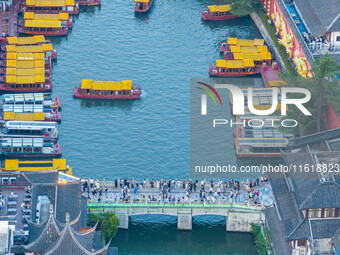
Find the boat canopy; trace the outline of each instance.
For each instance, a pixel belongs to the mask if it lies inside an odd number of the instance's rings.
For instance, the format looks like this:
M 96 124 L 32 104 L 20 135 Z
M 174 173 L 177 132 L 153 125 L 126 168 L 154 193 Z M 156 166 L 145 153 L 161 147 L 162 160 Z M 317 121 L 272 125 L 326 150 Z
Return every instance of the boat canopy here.
M 231 46 L 230 49 L 231 52 L 234 53 L 240 52 L 245 53 L 258 53 L 258 51 L 257 47 L 242 47 L 237 45 L 235 46 Z
M 45 75 L 39 75 L 25 76 L 7 75 L 6 78 L 6 83 L 13 84 L 27 84 L 44 83 L 45 81 Z
M 57 20 L 25 20 L 25 27 L 30 27 L 47 28 L 61 28 L 61 21 Z
M 26 45 L 41 44 L 46 42 L 45 37 L 42 35 L 36 35 L 38 36 L 28 37 L 8 37 L 8 44 L 11 45 Z M 25 14 L 26 15 L 27 11 Z
M 216 66 L 219 68 L 241 68 L 254 67 L 254 62 L 252 59 L 236 60 L 231 60 L 219 59 L 221 60 L 216 60 Z
M 259 46 L 263 46 L 264 44 L 264 39 L 259 39 L 249 40 L 241 39 L 230 37 L 229 37 L 227 41 L 227 44 L 230 45 L 236 45 L 248 47 Z
M 45 73 L 45 69 L 43 68 L 24 69 L 10 68 L 6 68 L 6 75 L 26 76 L 39 75 L 44 75 Z
M 73 6 L 75 5 L 75 1 L 73 0 L 26 0 L 26 5 L 29 6 L 46 7 L 58 7 Z
M 0 143 L 1 145 L 1 147 L 36 147 L 43 147 L 44 141 L 44 139 L 42 138 L 3 138 Z
M 45 113 L 44 112 L 26 113 L 7 112 L 4 112 L 4 114 L 3 119 L 6 121 L 44 121 L 45 117 Z
M 43 60 L 27 61 L 21 61 L 11 60 L 7 60 L 6 64 L 6 68 L 14 68 L 23 69 L 27 68 L 29 69 L 33 68 L 44 67 L 45 64 Z
M 234 59 L 236 60 L 251 59 L 257 61 L 262 61 L 271 60 L 272 58 L 271 54 L 270 52 L 266 52 L 264 53 L 234 53 Z
M 66 22 L 69 18 L 69 14 L 68 13 L 50 14 L 39 14 L 32 12 L 25 12 L 24 17 L 25 20 L 38 20 L 55 21 L 62 21 L 66 20 Z
M 263 146 L 270 147 L 287 147 L 289 140 L 286 138 L 236 138 L 238 144 L 242 146 L 242 145 L 246 145 L 254 147 L 265 147 Z
M 53 49 L 52 44 L 48 43 L 50 44 L 33 45 L 27 46 L 6 45 L 6 51 L 9 52 L 28 53 L 38 53 L 49 52 L 53 51 Z M 60 21 L 55 21 L 53 22 L 57 22 L 61 23 Z
M 135 0 L 135 2 L 144 3 L 149 3 L 150 0 Z
M 208 7 L 209 11 L 212 12 L 227 12 L 231 10 L 231 5 L 211 5 L 209 6 Z
M 67 169 L 66 159 L 54 159 L 50 161 L 24 161 L 16 159 L 11 160 L 7 159 L 5 161 L 5 165 L 4 170 L 7 171 L 42 171 L 50 169 L 57 169 L 57 168 L 61 171 L 66 171 Z
M 44 60 L 44 53 L 22 53 L 12 52 L 8 52 L 6 58 L 7 56 L 7 60 L 11 60 L 26 61 L 43 60 Z
M 115 81 L 96 81 L 85 79 L 83 79 L 81 83 L 81 89 L 103 90 L 131 90 L 132 88 L 132 82 L 131 80 Z

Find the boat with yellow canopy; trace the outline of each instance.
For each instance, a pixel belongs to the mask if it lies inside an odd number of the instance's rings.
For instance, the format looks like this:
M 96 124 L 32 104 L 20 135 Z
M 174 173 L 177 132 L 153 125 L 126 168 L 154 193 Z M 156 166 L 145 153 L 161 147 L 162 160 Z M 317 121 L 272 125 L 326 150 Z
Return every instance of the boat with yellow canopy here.
M 236 60 L 232 60 L 218 59 L 220 60 L 216 60 L 216 64 L 211 64 L 209 67 L 209 72 L 211 76 L 222 76 L 226 77 L 233 76 L 246 76 L 260 73 L 260 68 L 256 68 L 256 67 L 253 60 L 251 59 Z
M 73 95 L 75 98 L 98 99 L 139 99 L 140 97 L 141 90 L 139 85 L 132 85 L 132 81 L 128 80 L 118 81 L 95 81 L 87 79 L 83 79 L 79 87 L 75 87 L 73 91 Z
M 34 35 L 36 36 L 26 37 L 8 37 L 7 39 L 7 43 L 8 45 L 27 46 L 38 45 L 47 44 L 51 44 L 51 41 L 46 39 L 45 39 L 44 35 Z M 52 55 L 52 59 L 56 59 L 57 57 L 57 52 L 55 48 L 53 47 Z M 6 45 L 1 45 L 1 50 L 5 52 L 6 50 Z
M 148 11 L 152 5 L 153 1 L 154 0 L 135 0 L 135 12 L 144 13 Z
M 32 161 L 16 159 L 6 159 L 3 163 L 1 171 L 18 171 L 22 172 L 33 171 L 41 171 L 57 169 L 62 172 L 72 175 L 72 167 L 69 167 L 66 162 L 66 159 L 56 159 L 41 161 Z
M 232 37 L 228 37 L 227 41 L 221 41 L 220 44 L 220 52 L 224 52 L 225 50 L 229 50 L 228 45 L 229 47 L 231 46 L 250 47 L 263 46 L 265 42 L 264 43 L 264 39 L 241 39 Z
M 61 13 L 78 14 L 79 12 L 79 3 L 78 3 L 73 0 L 25 0 L 21 8 L 21 12 L 23 13 L 27 12 L 44 13 L 48 13 L 52 14 L 57 13 Z
M 221 20 L 234 19 L 240 17 L 237 15 L 233 15 L 231 12 L 231 5 L 211 5 L 206 7 L 208 7 L 208 9 L 207 10 L 203 10 L 202 13 L 202 18 L 205 20 L 214 21 Z

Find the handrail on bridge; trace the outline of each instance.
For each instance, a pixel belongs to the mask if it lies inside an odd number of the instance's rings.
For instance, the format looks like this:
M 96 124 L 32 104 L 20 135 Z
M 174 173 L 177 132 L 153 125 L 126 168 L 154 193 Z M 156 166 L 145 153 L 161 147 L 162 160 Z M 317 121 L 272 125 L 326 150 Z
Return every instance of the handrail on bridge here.
M 88 202 L 87 205 L 90 208 L 118 207 L 155 207 L 178 208 L 217 208 L 232 209 L 230 208 L 240 209 L 255 210 L 259 211 L 264 208 L 259 204 L 255 205 L 255 204 L 236 202 L 223 202 L 219 201 L 215 202 L 185 202 L 166 202 L 162 201 L 158 202 L 151 201 L 133 201 L 129 202 L 119 201 L 106 201 L 102 202 Z

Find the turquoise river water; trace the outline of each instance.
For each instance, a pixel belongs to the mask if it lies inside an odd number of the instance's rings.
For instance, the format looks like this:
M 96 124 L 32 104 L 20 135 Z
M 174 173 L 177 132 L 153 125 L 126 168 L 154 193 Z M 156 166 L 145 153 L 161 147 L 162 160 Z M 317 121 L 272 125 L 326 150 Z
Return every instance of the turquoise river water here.
M 60 140 L 63 150 L 63 156 L 73 168 L 75 176 L 112 179 L 116 177 L 155 178 L 189 178 L 189 86 L 191 77 L 208 77 L 208 67 L 219 55 L 219 42 L 229 36 L 245 38 L 260 38 L 259 32 L 250 17 L 214 23 L 204 23 L 201 19 L 201 10 L 213 2 L 201 0 L 156 0 L 150 12 L 145 15 L 134 15 L 134 1 L 114 0 L 104 0 L 101 7 L 84 7 L 74 19 L 74 26 L 68 37 L 51 39 L 58 52 L 58 60 L 53 65 L 53 94 L 58 96 L 62 102 L 62 122 L 60 128 Z M 177 232 L 176 227 L 176 219 L 171 217 L 150 216 L 144 217 L 142 223 L 139 217 L 132 217 L 129 231 L 120 231 L 112 242 L 112 246 L 118 246 L 120 254 L 255 254 L 251 234 L 225 233 L 225 219 L 214 216 L 198 217 L 194 219 L 192 232 Z M 90 101 L 73 99 L 72 90 L 82 79 L 105 80 L 116 80 L 129 79 L 142 86 L 142 98 L 137 101 L 126 102 Z M 236 165 L 236 156 L 230 156 L 231 163 Z M 229 142 L 230 151 L 234 154 L 233 143 Z M 261 84 L 260 77 L 253 79 Z

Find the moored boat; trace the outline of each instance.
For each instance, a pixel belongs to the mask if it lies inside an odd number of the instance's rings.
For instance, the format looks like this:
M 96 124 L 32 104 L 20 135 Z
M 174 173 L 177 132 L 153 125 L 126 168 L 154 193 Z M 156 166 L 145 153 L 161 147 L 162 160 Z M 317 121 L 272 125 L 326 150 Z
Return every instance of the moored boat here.
M 238 53 L 252 54 L 257 53 L 265 53 L 269 52 L 267 46 L 250 46 L 252 47 L 245 46 L 241 46 L 235 45 L 237 46 L 231 45 L 233 46 L 230 46 L 229 50 L 223 52 L 223 55 L 225 59 L 233 59 L 233 54 Z
M 24 15 L 24 19 L 19 20 L 19 25 L 22 26 L 24 25 L 24 21 L 29 20 L 36 20 L 55 21 L 60 21 L 62 26 L 65 26 L 69 28 L 72 28 L 73 23 L 72 18 L 68 13 L 48 14 L 42 14 L 31 12 L 25 12 Z
M 28 112 L 18 112 L 10 111 L 12 112 L 4 111 L 2 115 L 2 119 L 5 121 L 45 121 L 52 122 L 50 121 L 56 122 L 60 122 L 61 120 L 61 114 L 59 113 L 57 109 L 56 111 L 42 112 L 32 112 L 34 113 Z
M 76 0 L 76 4 L 77 2 L 80 6 L 85 5 L 83 6 L 88 6 L 101 5 L 101 0 Z
M 228 37 L 227 41 L 221 41 L 220 44 L 220 52 L 228 51 L 230 48 L 230 46 L 251 47 L 262 46 L 264 46 L 264 39 L 255 39 L 251 40 L 247 39 L 241 39 L 232 37 Z
M 48 43 L 49 44 L 33 45 L 25 45 L 21 46 L 13 45 L 6 45 L 6 55 L 2 55 L 2 57 L 4 56 L 7 58 L 8 53 L 12 52 L 13 53 L 21 54 L 44 53 L 47 58 L 51 58 L 52 60 L 52 53 L 54 50 L 52 44 Z
M 58 169 L 58 171 L 72 175 L 72 169 L 73 168 L 68 165 L 67 164 L 66 159 L 58 159 L 54 158 L 50 160 L 38 160 L 40 161 L 34 160 L 33 161 L 14 159 L 6 159 L 3 163 L 2 167 L 2 171 L 20 171 L 24 172 L 29 171 L 42 171 L 54 169 Z
M 248 138 L 235 138 L 236 156 L 239 157 L 245 157 L 249 158 L 260 157 L 264 158 L 265 157 L 274 157 L 276 158 L 281 157 L 281 151 L 284 151 L 288 149 L 289 141 L 287 138 L 264 138 L 260 139 Z
M 17 158 L 26 157 L 57 157 L 62 155 L 62 149 L 58 142 L 54 144 L 50 139 L 42 138 L 0 138 L 0 148 L 1 152 L 0 155 L 6 157 L 13 157 Z
M 28 37 L 8 37 L 7 42 L 8 45 L 27 46 L 37 45 L 46 44 L 51 44 L 50 40 L 44 39 L 46 38 L 42 35 L 34 35 L 36 36 Z M 51 54 L 52 59 L 56 59 L 57 57 L 57 52 L 55 48 L 51 45 L 53 50 L 52 50 Z M 5 52 L 6 50 L 6 45 L 1 45 L 1 50 Z
M 42 34 L 48 36 L 62 36 L 68 34 L 68 29 L 72 24 L 68 17 L 68 13 L 50 14 L 35 14 L 31 12 L 25 12 L 25 19 L 19 21 L 19 32 L 26 34 Z M 26 16 L 27 13 L 32 15 L 29 17 Z
M 5 110 L 9 108 L 7 111 L 14 111 L 10 109 L 19 109 L 21 113 L 22 112 L 29 111 L 35 111 L 41 108 L 44 112 L 46 108 L 47 109 L 61 109 L 61 103 L 58 97 L 53 98 L 51 93 L 25 93 L 23 94 L 6 94 L 2 96 L 1 100 L 2 104 L 1 108 Z
M 216 60 L 216 64 L 211 64 L 209 67 L 209 74 L 212 76 L 222 76 L 226 77 L 233 76 L 246 76 L 260 73 L 261 69 L 256 67 L 255 66 L 254 61 L 251 59 L 237 60 L 231 60 L 219 59 L 221 60 Z
M 270 52 L 267 52 L 263 53 L 248 53 L 250 54 L 244 53 L 234 53 L 233 55 L 233 59 L 236 60 L 242 60 L 249 59 L 253 60 L 256 67 L 262 67 L 266 65 L 271 65 L 272 61 L 272 56 Z
M 23 13 L 27 12 L 44 13 L 53 14 L 57 13 L 61 13 L 78 14 L 79 12 L 79 5 L 77 2 L 76 4 L 74 0 L 26 0 L 21 7 L 21 12 Z
M 135 12 L 144 13 L 142 12 L 147 12 L 150 8 L 152 6 L 153 0 L 135 0 Z
M 73 91 L 73 95 L 75 98 L 96 99 L 112 99 L 110 100 L 119 99 L 139 99 L 140 97 L 141 90 L 139 85 L 132 85 L 132 81 L 127 80 L 119 81 L 95 81 L 83 79 L 79 87 L 75 87 Z
M 48 138 L 54 141 L 58 139 L 58 122 L 30 121 L 23 120 L 19 121 L 6 121 L 1 127 L 0 137 L 9 137 L 14 138 L 18 137 L 25 138 L 23 137 L 36 138 Z
M 240 16 L 231 14 L 230 9 L 231 11 L 231 5 L 210 5 L 207 10 L 203 10 L 202 13 L 202 18 L 205 20 L 215 21 L 220 20 L 225 20 L 238 18 Z

